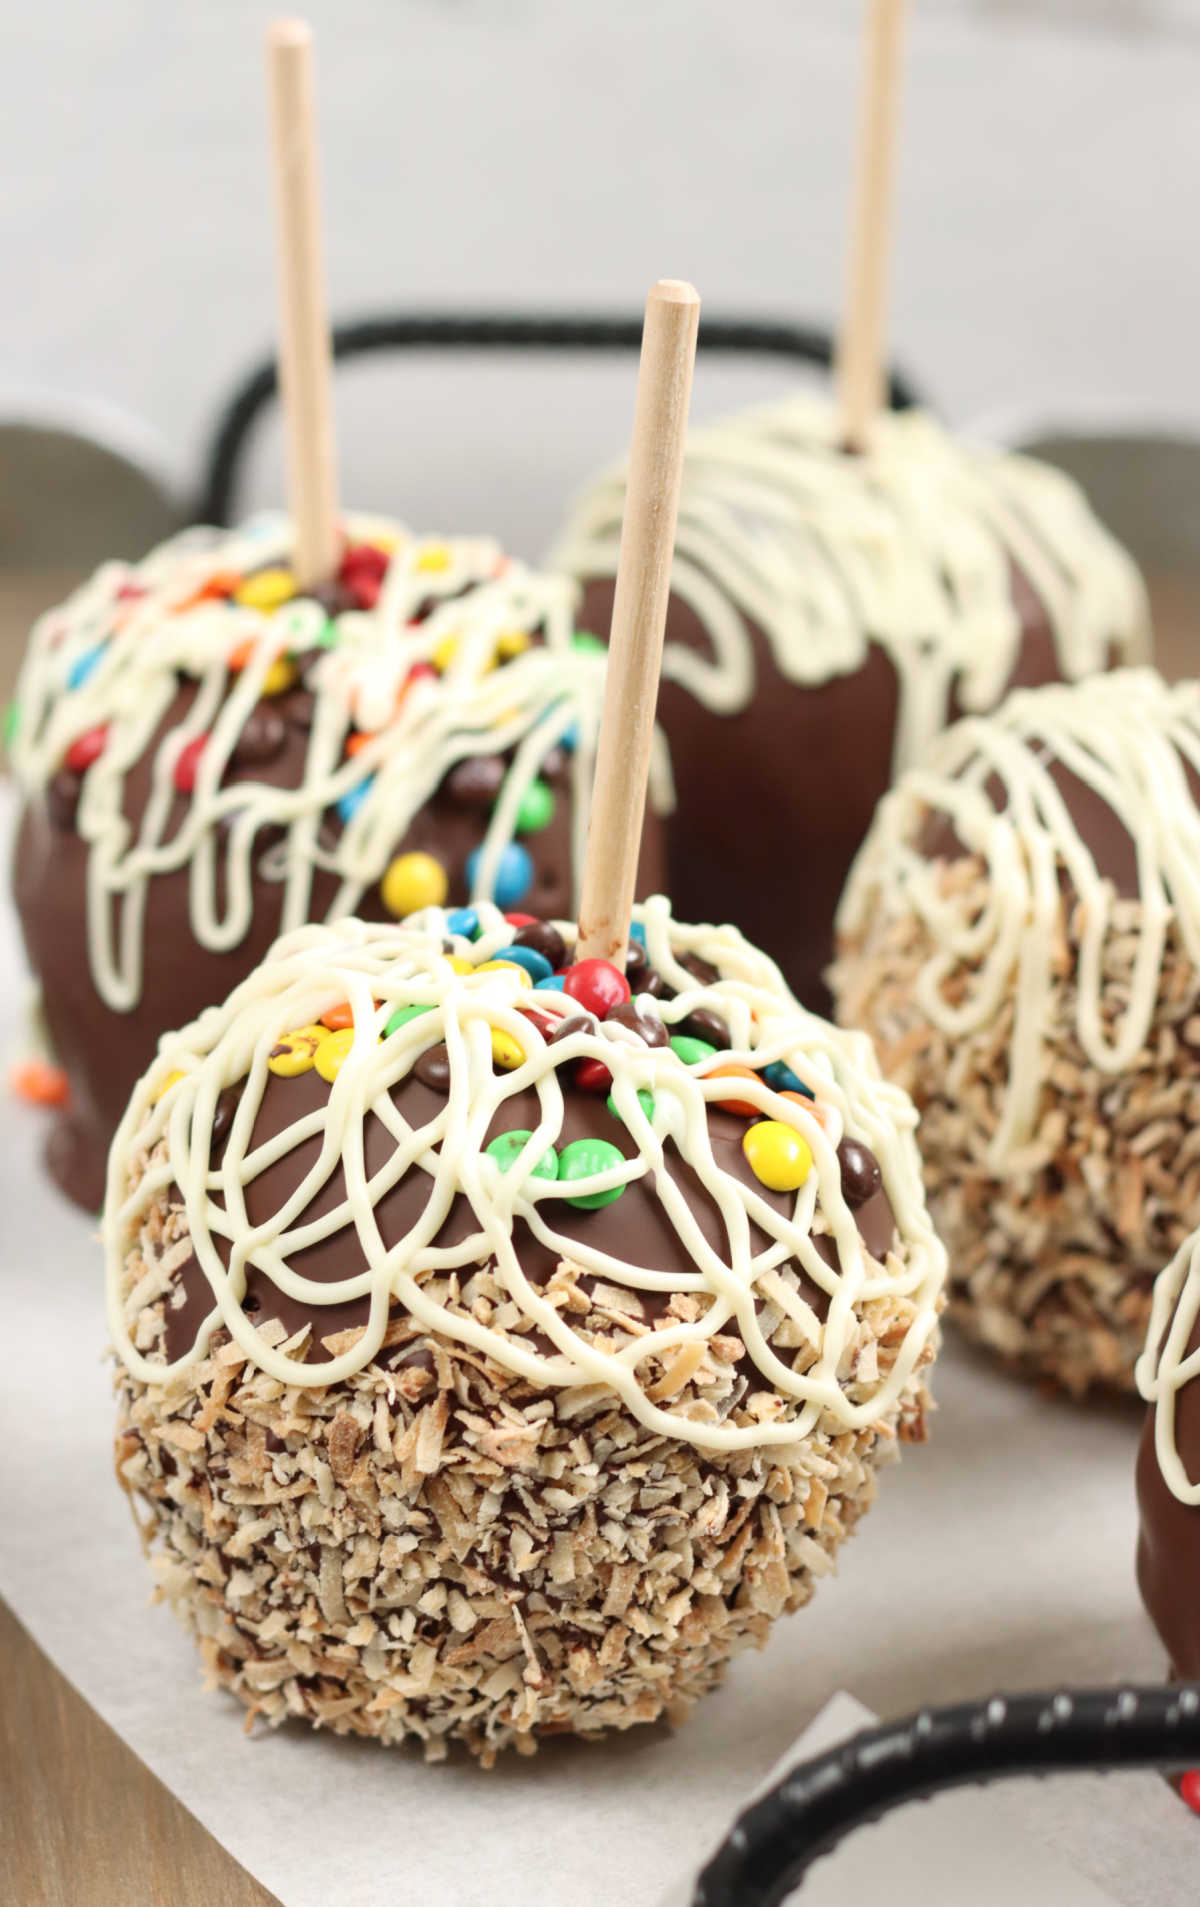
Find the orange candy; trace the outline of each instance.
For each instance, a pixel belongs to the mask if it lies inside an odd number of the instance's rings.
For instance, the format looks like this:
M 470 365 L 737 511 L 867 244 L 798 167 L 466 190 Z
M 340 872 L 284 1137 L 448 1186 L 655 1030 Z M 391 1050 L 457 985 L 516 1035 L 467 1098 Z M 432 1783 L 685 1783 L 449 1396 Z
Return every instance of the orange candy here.
M 328 1010 L 320 1016 L 321 1024 L 332 1031 L 342 1030 L 354 1025 L 352 1010 L 348 1002 L 342 1002 Z
M 711 1068 L 701 1076 L 705 1081 L 717 1078 L 744 1079 L 762 1083 L 760 1076 L 752 1068 L 740 1063 L 728 1062 Z M 730 1112 L 748 1117 L 762 1117 L 762 1107 L 743 1098 L 716 1096 L 714 1102 Z
M 10 1085 L 15 1094 L 30 1104 L 51 1108 L 62 1107 L 69 1101 L 69 1086 L 65 1071 L 44 1061 L 34 1060 L 15 1066 L 10 1076 Z
M 232 572 L 226 573 L 218 572 L 197 588 L 187 597 L 175 605 L 175 613 L 180 613 L 207 601 L 227 599 L 242 581 L 240 574 Z
M 361 731 L 353 731 L 347 736 L 345 744 L 345 753 L 347 757 L 355 756 L 368 746 L 374 738 L 371 734 Z
M 783 1090 L 778 1095 L 781 1099 L 793 1101 L 803 1107 L 823 1128 L 827 1123 L 826 1114 L 827 1110 L 822 1102 L 818 1102 L 804 1094 L 789 1090 Z

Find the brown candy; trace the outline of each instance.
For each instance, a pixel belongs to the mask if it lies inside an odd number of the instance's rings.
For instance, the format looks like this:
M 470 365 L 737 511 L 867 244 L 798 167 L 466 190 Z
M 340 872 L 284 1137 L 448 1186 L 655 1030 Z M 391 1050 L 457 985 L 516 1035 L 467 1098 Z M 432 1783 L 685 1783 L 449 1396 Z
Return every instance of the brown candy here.
M 687 1036 L 701 1040 L 719 1049 L 727 1049 L 731 1043 L 728 1025 L 718 1014 L 707 1008 L 700 1008 L 688 1016 L 678 1030 Z
M 316 698 L 314 693 L 304 688 L 294 688 L 279 700 L 278 706 L 288 723 L 299 729 L 308 729 L 312 727 L 315 712 Z
M 882 1177 L 878 1162 L 871 1150 L 859 1141 L 845 1136 L 838 1145 L 837 1156 L 841 1172 L 842 1192 L 848 1206 L 853 1210 L 862 1206 L 881 1189 Z
M 559 781 L 566 775 L 570 759 L 566 750 L 559 745 L 555 745 L 544 758 L 540 772 L 543 779 L 549 782 Z
M 63 769 L 53 776 L 46 789 L 46 799 L 49 816 L 54 825 L 65 830 L 74 828 L 82 784 L 82 777 L 70 769 Z
M 522 928 L 514 936 L 513 945 L 529 948 L 549 961 L 552 971 L 557 971 L 566 965 L 567 949 L 563 936 L 550 922 L 536 921 Z
M 224 1089 L 218 1097 L 214 1111 L 211 1129 L 210 1152 L 214 1157 L 223 1145 L 230 1131 L 244 1087 L 239 1084 Z
M 447 796 L 460 807 L 485 808 L 491 806 L 498 796 L 506 774 L 506 765 L 501 757 L 493 755 L 478 755 L 467 758 L 458 764 L 446 778 L 444 785 Z
M 650 1047 L 666 1047 L 669 1043 L 669 1036 L 666 1026 L 658 1014 L 650 1012 L 643 1008 L 636 999 L 621 1003 L 610 1011 L 605 1021 L 623 1026 L 634 1032 Z
M 447 1092 L 450 1084 L 450 1064 L 447 1045 L 443 1042 L 426 1049 L 418 1058 L 413 1068 L 414 1076 L 433 1091 Z
M 548 1035 L 547 1044 L 552 1045 L 572 1034 L 584 1032 L 596 1033 L 598 1023 L 593 1015 L 585 1013 L 568 1016 L 561 1019 L 554 1031 Z
M 283 718 L 276 708 L 261 701 L 251 712 L 232 751 L 231 761 L 238 766 L 261 765 L 275 758 L 282 751 L 286 738 L 286 726 Z
M 358 600 L 354 591 L 345 584 L 335 579 L 306 590 L 305 595 L 319 604 L 331 619 L 358 606 Z

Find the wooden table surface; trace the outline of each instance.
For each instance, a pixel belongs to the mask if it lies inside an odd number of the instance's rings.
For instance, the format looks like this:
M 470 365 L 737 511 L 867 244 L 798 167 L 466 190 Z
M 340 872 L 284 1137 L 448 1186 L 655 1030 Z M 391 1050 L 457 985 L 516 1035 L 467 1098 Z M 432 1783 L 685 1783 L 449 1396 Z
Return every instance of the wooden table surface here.
M 279 1903 L 235 1862 L 61 1676 L 0 1600 L 0 1899 L 6 1907 L 279 1907 Z

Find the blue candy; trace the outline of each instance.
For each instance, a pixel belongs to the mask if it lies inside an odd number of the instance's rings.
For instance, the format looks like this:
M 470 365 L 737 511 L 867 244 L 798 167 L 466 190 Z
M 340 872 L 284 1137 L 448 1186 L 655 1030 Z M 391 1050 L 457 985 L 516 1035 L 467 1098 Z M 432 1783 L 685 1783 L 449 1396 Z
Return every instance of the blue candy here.
M 637 922 L 632 922 L 630 926 L 630 937 L 635 940 L 645 949 L 647 944 L 646 930 L 644 924 Z
M 549 990 L 562 991 L 565 987 L 565 975 L 561 974 L 550 973 L 546 978 L 536 981 L 534 991 L 545 991 Z M 513 950 L 508 950 L 502 957 L 509 958 Z
M 104 644 L 93 647 L 75 661 L 68 674 L 67 685 L 69 689 L 74 690 L 83 686 L 98 666 L 105 652 Z
M 445 918 L 448 933 L 472 940 L 478 936 L 480 929 L 478 913 L 474 908 L 458 908 L 450 911 Z
M 815 1095 L 782 1060 L 766 1065 L 763 1075 L 768 1085 L 777 1092 L 790 1091 L 799 1093 L 811 1099 Z
M 337 802 L 337 811 L 344 824 L 349 823 L 365 799 L 375 777 L 371 776 L 350 789 Z
M 501 911 L 515 908 L 528 892 L 533 883 L 534 865 L 528 850 L 514 842 L 505 847 L 499 859 L 492 898 Z M 477 848 L 468 856 L 466 868 L 468 883 L 474 889 L 483 848 Z
M 534 948 L 521 945 L 513 945 L 499 951 L 496 957 L 523 967 L 529 974 L 535 986 L 542 984 L 552 975 L 553 970 L 548 959 Z

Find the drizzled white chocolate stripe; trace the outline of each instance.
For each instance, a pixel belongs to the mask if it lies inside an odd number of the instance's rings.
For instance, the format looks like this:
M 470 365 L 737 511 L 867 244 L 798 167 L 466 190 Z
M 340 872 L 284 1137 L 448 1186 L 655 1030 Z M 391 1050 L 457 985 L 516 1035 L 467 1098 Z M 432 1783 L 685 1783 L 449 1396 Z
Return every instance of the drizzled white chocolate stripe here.
M 1072 680 L 1116 660 L 1141 662 L 1149 652 L 1147 604 L 1137 568 L 1097 521 L 1075 483 L 1035 460 L 962 444 L 921 412 L 880 415 L 864 455 L 843 452 L 837 410 L 823 398 L 801 393 L 782 403 L 749 410 L 690 434 L 677 532 L 672 590 L 694 610 L 711 640 L 711 656 L 668 641 L 663 671 L 715 712 L 732 713 L 747 705 L 756 689 L 749 623 L 763 630 L 781 675 L 797 684 L 817 684 L 861 669 L 870 643 L 881 646 L 896 668 L 900 690 L 894 768 L 903 769 L 946 721 L 952 684 L 967 711 L 991 706 L 999 698 L 1017 660 L 1022 628 L 1013 600 L 1012 563 L 1025 573 L 1048 614 L 1062 676 Z M 579 578 L 615 576 L 624 498 L 624 470 L 619 466 L 582 493 L 547 559 Z
M 1178 1449 L 1175 1421 L 1178 1395 L 1186 1385 L 1200 1378 L 1200 1347 L 1188 1354 L 1188 1344 L 1200 1312 L 1200 1230 L 1189 1236 L 1155 1281 L 1146 1346 L 1134 1370 L 1140 1395 L 1154 1408 L 1155 1452 L 1162 1476 L 1175 1497 L 1189 1506 L 1200 1506 L 1200 1479 L 1189 1479 Z
M 1059 874 L 1065 874 L 1079 903 L 1076 1033 L 1095 1068 L 1113 1076 L 1131 1067 L 1151 1030 L 1167 932 L 1175 924 L 1188 957 L 1200 967 L 1200 813 L 1188 784 L 1185 763 L 1200 774 L 1200 684 L 1167 685 L 1151 670 L 1130 670 L 1011 695 L 995 715 L 964 720 L 948 730 L 885 798 L 852 870 L 838 915 L 838 931 L 855 937 L 870 921 L 915 915 L 938 948 L 919 978 L 916 997 L 929 1020 L 953 1038 L 976 1034 L 1012 1007 L 1006 1102 L 990 1148 L 989 1163 L 999 1169 L 1035 1130 L 1063 902 Z M 1078 830 L 1050 771 L 1056 760 L 1099 796 L 1122 822 L 1136 847 L 1140 909 L 1136 955 L 1127 1000 L 1109 1025 L 1102 1004 L 1104 951 L 1118 897 Z M 948 817 L 963 848 L 985 861 L 989 894 L 987 907 L 976 919 L 942 891 L 941 867 L 922 848 L 921 837 L 930 810 Z M 1002 812 L 992 795 L 997 783 L 1004 802 Z
M 192 930 L 204 947 L 236 947 L 250 927 L 256 876 L 283 883 L 285 930 L 308 919 L 314 871 L 327 870 L 340 879 L 332 913 L 349 913 L 382 874 L 416 813 L 452 765 L 470 755 L 517 751 L 482 844 L 476 891 L 490 894 L 501 854 L 513 836 L 520 801 L 556 740 L 572 731 L 577 738 L 572 764 L 574 866 L 581 870 L 603 661 L 572 648 L 573 586 L 515 564 L 489 539 L 416 540 L 392 523 L 350 518 L 349 541 L 385 541 L 396 546 L 377 607 L 338 617 L 339 641 L 309 673 L 316 701 L 302 777 L 295 789 L 277 788 L 238 768 L 221 784 L 276 657 L 316 646 L 328 620 L 318 603 L 300 597 L 272 614 L 222 601 L 192 601 L 211 578 L 287 562 L 290 538 L 284 521 L 266 517 L 232 533 L 188 532 L 136 564 L 107 563 L 67 604 L 38 621 L 19 682 L 13 768 L 26 796 L 39 797 L 80 734 L 106 726 L 106 747 L 86 773 L 76 824 L 88 848 L 88 945 L 96 987 L 111 1008 L 128 1011 L 140 998 L 147 883 L 158 874 L 189 868 Z M 195 682 L 195 700 L 156 751 L 146 811 L 134 827 L 125 816 L 127 781 L 178 693 L 181 678 Z M 207 734 L 186 816 L 168 839 L 176 762 L 190 741 Z M 371 776 L 367 792 L 339 834 L 322 834 L 323 815 Z M 541 631 L 542 641 L 495 668 L 498 639 Z M 669 772 L 660 742 L 651 794 L 656 807 L 670 804 Z M 450 664 L 401 693 L 412 666 L 447 654 Z M 281 845 L 255 857 L 255 836 L 268 827 L 285 831 Z M 244 641 L 254 645 L 246 666 L 231 678 L 228 657 Z M 343 753 L 351 727 L 371 738 L 353 759 Z M 432 597 L 435 607 L 417 624 L 412 617 Z M 91 673 L 72 687 L 73 676 L 91 660 Z
M 443 950 L 447 916 L 439 909 L 390 928 L 350 920 L 291 933 L 225 1003 L 167 1040 L 128 1108 L 111 1151 L 104 1230 L 109 1328 L 120 1356 L 138 1381 L 158 1385 L 202 1356 L 212 1331 L 222 1325 L 251 1360 L 282 1383 L 327 1386 L 360 1371 L 379 1353 L 392 1305 L 544 1387 L 608 1386 L 647 1427 L 720 1450 L 796 1441 L 820 1419 L 851 1429 L 875 1422 L 899 1399 L 933 1333 L 946 1259 L 925 1210 L 910 1101 L 880 1078 L 866 1037 L 841 1032 L 796 1005 L 774 965 L 731 928 L 683 927 L 660 897 L 640 907 L 650 961 L 679 993 L 660 1010 L 673 1023 L 706 1006 L 721 1014 L 731 1033 L 730 1059 L 762 1067 L 782 1058 L 813 1087 L 822 1113 L 740 1078 L 737 1092 L 804 1133 L 815 1164 L 785 1215 L 715 1162 L 706 1105 L 728 1087 L 690 1072 L 669 1048 L 651 1048 L 629 1030 L 607 1023 L 549 1045 L 521 1005 L 567 1014 L 578 1010 L 567 995 L 526 990 L 513 969 L 456 974 Z M 685 1275 L 626 1264 L 562 1231 L 562 1186 L 533 1176 L 533 1167 L 561 1135 L 564 1105 L 558 1067 L 584 1057 L 602 1058 L 637 1156 L 570 1187 L 572 1196 L 646 1178 L 693 1266 Z M 214 1302 L 191 1350 L 170 1367 L 139 1352 L 134 1339 L 145 1293 L 127 1289 L 126 1265 L 149 1209 L 177 1186 L 191 1243 Z M 583 1336 L 525 1275 L 512 1236 L 518 1216 L 544 1245 L 600 1279 L 638 1291 L 695 1293 L 708 1302 L 699 1320 L 661 1325 L 612 1352 Z M 647 1357 L 710 1339 L 733 1319 L 762 1378 L 787 1409 L 757 1424 L 714 1423 L 650 1400 L 638 1369 Z M 323 1107 L 249 1153 L 272 1050 L 282 1035 L 348 999 L 354 1014 L 354 1042 Z M 241 1307 L 248 1265 L 309 1307 L 369 1298 L 369 1322 L 357 1342 L 331 1361 L 312 1366 L 265 1342 Z M 876 1153 L 903 1250 L 879 1264 L 868 1255 L 842 1190 L 836 1147 L 847 1132 Z M 427 1288 L 432 1275 L 491 1261 L 520 1313 L 555 1346 L 543 1357 L 519 1337 L 445 1306 Z M 906 1334 L 884 1379 L 864 1383 L 849 1368 L 861 1307 L 892 1296 L 913 1306 Z M 444 1104 L 426 1125 L 411 1128 L 389 1095 L 423 1049 L 445 1040 L 452 1077 Z M 294 1193 L 266 1224 L 249 1226 L 244 1190 L 269 1163 L 317 1135 L 321 1153 Z M 515 1093 L 535 1088 L 541 1115 L 518 1159 L 503 1173 L 484 1149 L 492 1118 Z M 421 1213 L 401 1243 L 386 1251 L 373 1215 L 378 1199 L 409 1170 L 428 1175 Z M 814 1354 L 808 1370 L 794 1371 L 764 1337 L 755 1303 L 783 1304 Z M 348 1275 L 338 1283 L 314 1283 L 291 1266 L 296 1252 L 346 1227 Z M 694 1220 L 681 1171 L 696 1174 L 724 1221 L 722 1249 L 710 1247 Z M 494 908 L 482 906 L 482 937 L 453 944 L 477 963 L 505 950 L 513 932 Z M 210 1163 L 210 1133 L 219 1093 L 247 1081 L 218 1164 Z M 365 1177 L 363 1128 L 371 1114 L 389 1131 L 396 1149 L 372 1180 Z M 476 1229 L 454 1247 L 434 1243 L 457 1193 L 469 1200 Z M 791 1263 L 829 1296 L 823 1321 L 779 1271 Z M 493 1069 L 492 1030 L 511 1034 L 527 1056 L 512 1072 Z M 346 1194 L 325 1216 L 300 1222 L 322 1186 L 340 1169 Z M 819 1255 L 811 1232 L 819 1211 L 837 1248 L 835 1269 Z M 678 961 L 688 951 L 717 966 L 718 980 L 703 986 Z M 431 1007 L 385 1039 L 380 1032 L 397 1005 Z M 642 1088 L 655 1097 L 649 1119 L 636 1096 Z M 754 1250 L 751 1223 L 770 1241 Z

